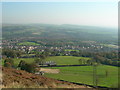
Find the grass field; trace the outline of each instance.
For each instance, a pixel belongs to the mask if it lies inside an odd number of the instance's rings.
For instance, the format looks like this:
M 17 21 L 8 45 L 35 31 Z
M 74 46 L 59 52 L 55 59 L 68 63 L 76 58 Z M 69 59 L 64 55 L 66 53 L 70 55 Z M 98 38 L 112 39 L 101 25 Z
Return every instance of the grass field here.
M 50 67 L 56 69 L 60 69 L 60 73 L 58 74 L 50 74 L 46 73 L 45 76 L 57 79 L 59 79 L 73 82 L 82 83 L 86 84 L 93 85 L 93 67 L 91 66 L 78 66 L 74 67 Z M 118 67 L 113 66 L 101 65 L 97 67 L 97 71 L 98 83 L 99 86 L 114 87 L 112 88 L 117 87 L 118 83 Z M 107 71 L 107 75 L 106 73 Z
M 93 67 L 91 66 L 78 66 L 74 67 L 52 67 L 50 68 L 56 69 L 60 69 L 60 73 L 58 74 L 50 74 L 46 73 L 45 76 L 57 79 L 60 79 L 73 82 L 83 83 L 91 85 L 93 84 Z M 117 87 L 118 83 L 118 67 L 105 65 L 99 65 L 97 68 L 97 69 L 98 85 L 101 86 L 113 87 Z M 46 61 L 54 61 L 59 65 L 69 65 L 78 64 L 81 63 L 77 60 L 82 59 L 86 61 L 90 59 L 90 58 L 81 57 L 67 56 L 54 56 L 52 57 L 48 57 L 47 56 Z M 34 58 L 15 58 L 14 61 L 15 66 L 17 66 L 21 60 L 23 60 L 27 62 L 27 63 L 31 63 L 34 62 Z
M 90 58 L 83 57 L 79 57 L 69 56 L 52 56 L 54 57 L 50 57 L 46 58 L 46 61 L 54 61 L 59 65 L 72 65 L 76 64 L 77 65 L 82 63 L 78 61 L 80 60 L 79 59 L 85 60 L 86 61 L 90 59 Z
M 79 50 L 67 49 L 64 50 L 67 51 L 75 51 L 79 52 Z
M 80 60 L 79 59 L 85 60 L 86 61 L 90 59 L 90 58 L 81 57 L 67 56 L 55 56 L 51 57 L 48 57 L 44 60 L 47 61 L 54 61 L 58 64 L 56 65 L 73 65 L 75 64 L 78 65 L 82 63 L 78 61 Z M 14 59 L 14 63 L 16 67 L 22 59 L 23 60 L 27 62 L 27 63 L 31 63 L 34 62 L 34 58 L 17 58 L 19 59 L 15 58 Z
M 118 48 L 118 46 L 117 45 L 109 44 L 99 44 L 105 46 L 105 47 L 114 48 Z
M 23 60 L 27 62 L 27 63 L 31 63 L 34 62 L 34 58 L 18 58 L 20 59 L 14 58 L 14 65 L 17 66 L 21 60 Z
M 40 44 L 33 42 L 21 42 L 23 43 L 18 43 L 18 45 L 40 45 Z
M 24 56 L 32 56 L 36 54 L 22 54 L 21 56 L 23 57 Z

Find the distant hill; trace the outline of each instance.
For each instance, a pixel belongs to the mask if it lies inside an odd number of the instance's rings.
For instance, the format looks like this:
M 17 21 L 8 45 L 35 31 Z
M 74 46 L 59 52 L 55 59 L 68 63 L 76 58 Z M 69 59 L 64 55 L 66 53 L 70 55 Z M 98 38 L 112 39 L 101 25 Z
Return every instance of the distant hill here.
M 98 27 L 90 26 L 71 25 L 67 24 L 60 25 L 44 24 L 26 24 L 24 25 L 20 24 L 16 25 L 18 24 L 14 25 L 3 25 L 2 31 L 3 35 L 3 39 L 19 38 L 23 37 L 32 38 L 41 38 L 58 39 L 76 39 L 84 41 L 88 40 L 97 41 L 116 41 L 118 36 L 118 32 L 117 29 L 109 28 Z

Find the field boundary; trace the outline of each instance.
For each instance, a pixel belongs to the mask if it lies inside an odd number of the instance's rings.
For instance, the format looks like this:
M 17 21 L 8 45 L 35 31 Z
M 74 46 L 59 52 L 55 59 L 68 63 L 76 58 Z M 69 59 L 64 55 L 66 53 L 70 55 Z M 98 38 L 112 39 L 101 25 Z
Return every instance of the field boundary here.
M 77 66 L 91 66 L 86 64 L 85 64 L 83 65 L 57 65 L 45 66 L 39 66 L 42 67 L 64 67 Z
M 95 88 L 108 89 L 119 89 L 117 88 L 111 88 L 103 86 L 95 86 L 86 84 L 73 82 L 63 80 L 57 79 L 58 81 L 62 81 L 72 83 L 78 85 L 82 85 L 90 87 Z

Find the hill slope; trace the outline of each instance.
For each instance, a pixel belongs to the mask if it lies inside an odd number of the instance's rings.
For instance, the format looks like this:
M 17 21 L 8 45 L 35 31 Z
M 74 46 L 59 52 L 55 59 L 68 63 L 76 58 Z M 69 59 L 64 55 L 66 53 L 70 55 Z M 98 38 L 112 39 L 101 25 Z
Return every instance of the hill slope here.
M 26 72 L 26 71 L 19 70 L 7 68 L 2 67 L 4 68 L 2 68 L 3 74 L 3 88 L 87 88 L 87 87 L 74 84 L 66 82 L 60 81 L 50 78 L 45 77 L 40 75 L 36 75 L 31 73 Z
M 42 38 L 61 39 L 65 38 L 63 39 L 76 39 L 74 40 L 78 39 L 79 41 L 79 39 L 84 41 L 85 40 L 102 41 L 100 40 L 104 41 L 108 40 L 106 41 L 113 40 L 113 41 L 117 40 L 117 29 L 105 28 L 90 26 L 71 25 L 60 25 L 38 24 L 27 24 L 25 25 L 3 25 L 3 30 L 2 28 L 3 34 L 3 38 L 9 39 L 10 38 L 19 38 L 23 37 L 32 38 Z

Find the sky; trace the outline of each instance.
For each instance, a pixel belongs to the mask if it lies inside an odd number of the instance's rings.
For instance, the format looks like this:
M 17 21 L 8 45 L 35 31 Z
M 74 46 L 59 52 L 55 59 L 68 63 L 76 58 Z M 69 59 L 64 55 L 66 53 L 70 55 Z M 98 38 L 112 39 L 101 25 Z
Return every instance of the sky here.
M 71 24 L 84 25 L 95 26 L 112 27 L 117 27 L 118 25 L 118 3 L 116 2 L 2 2 L 2 23 L 6 23 L 23 24 L 36 23 L 53 24 Z

